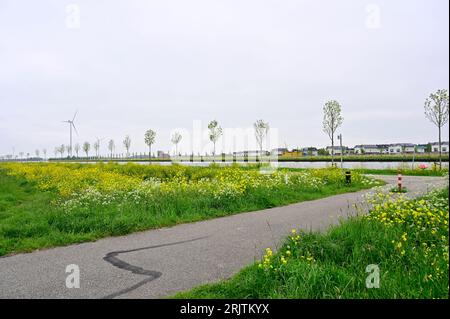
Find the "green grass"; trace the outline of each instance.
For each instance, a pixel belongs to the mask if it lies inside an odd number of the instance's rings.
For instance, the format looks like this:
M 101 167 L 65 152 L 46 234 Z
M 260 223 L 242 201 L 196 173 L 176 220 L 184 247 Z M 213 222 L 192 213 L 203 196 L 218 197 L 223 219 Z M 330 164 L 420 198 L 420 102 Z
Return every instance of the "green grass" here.
M 412 162 L 414 158 L 414 162 L 438 162 L 439 158 L 438 154 L 419 154 L 414 157 L 412 154 L 396 155 L 384 154 L 386 155 L 359 155 L 356 154 L 352 155 L 343 155 L 343 162 Z M 314 156 L 292 157 L 287 156 L 277 159 L 282 162 L 285 161 L 304 162 L 313 161 L 311 162 L 322 161 L 331 162 L 331 156 Z M 449 162 L 449 156 L 445 154 L 442 157 L 442 162 Z M 335 156 L 335 162 L 339 163 L 341 158 L 340 156 Z
M 398 187 L 394 187 L 390 189 L 390 192 L 393 193 L 407 193 L 408 191 L 409 190 L 405 187 L 402 187 L 400 190 Z
M 30 250 L 42 247 L 48 246 L 49 241 L 54 242 L 51 238 L 54 234 L 47 233 L 48 226 L 43 216 L 47 216 L 50 202 L 56 197 L 52 194 L 47 192 L 40 192 L 36 190 L 34 186 L 29 183 L 24 179 L 19 179 L 5 175 L 4 171 L 0 170 L 0 256 L 12 251 L 19 251 Z
M 176 294 L 174 298 L 299 298 L 350 298 L 448 298 L 448 224 L 440 229 L 441 233 L 430 236 L 430 232 L 423 232 L 422 227 L 412 228 L 410 224 L 388 227 L 380 222 L 360 217 L 344 220 L 340 225 L 332 227 L 326 233 L 312 232 L 302 234 L 296 244 L 292 237 L 279 249 L 273 260 L 279 260 L 281 251 L 286 256 L 286 250 L 292 251 L 292 256 L 284 266 L 279 262 L 273 262 L 274 267 L 279 267 L 277 273 L 272 269 L 261 268 L 258 262 L 245 268 L 230 279 L 217 283 L 200 286 L 189 291 Z M 367 289 L 366 284 L 366 267 L 372 264 L 378 265 L 380 272 L 380 288 Z M 448 222 L 448 187 L 433 197 L 433 201 L 439 200 L 447 214 L 445 218 Z M 395 245 L 406 231 L 408 234 L 408 242 L 403 243 L 407 253 L 402 255 L 395 249 Z M 422 246 L 426 242 L 430 248 L 443 242 L 444 251 L 437 254 L 427 253 Z M 427 280 L 423 278 L 436 272 L 438 266 L 443 272 L 440 278 L 435 276 Z M 315 261 L 309 262 L 301 256 L 314 256 Z M 437 210 L 433 213 L 438 214 Z
M 417 154 L 414 156 L 413 154 L 395 155 L 389 154 L 375 155 L 369 155 L 354 154 L 352 155 L 343 155 L 343 161 L 348 162 L 412 162 L 413 160 L 416 162 L 439 162 L 439 154 Z M 83 157 L 70 159 L 66 157 L 62 158 L 51 158 L 50 161 L 102 161 L 106 162 L 110 161 L 143 162 L 149 161 L 148 157 L 144 158 L 115 158 L 105 157 L 98 159 L 94 157 L 86 158 Z M 277 161 L 284 162 L 331 162 L 332 160 L 331 155 L 321 155 L 317 156 L 303 156 L 299 157 L 285 156 L 280 156 Z M 214 161 L 219 162 L 223 160 L 229 162 L 233 161 L 233 156 L 227 155 L 224 157 L 218 155 L 216 156 L 194 156 L 191 161 L 198 162 L 209 162 Z M 151 162 L 159 162 L 182 161 L 187 162 L 191 160 L 191 156 L 180 156 L 172 159 L 168 158 L 152 158 Z M 255 162 L 258 158 L 254 156 L 250 156 L 246 158 L 243 156 L 239 156 L 235 158 L 237 162 L 242 162 L 246 161 Z M 442 162 L 449 162 L 449 154 L 443 154 L 442 158 Z M 340 162 L 340 156 L 335 156 L 335 162 Z
M 123 201 L 119 199 L 111 202 L 90 202 L 88 206 L 81 206 L 69 211 L 65 210 L 58 202 L 60 198 L 53 192 L 43 192 L 23 177 L 7 175 L 6 170 L 0 167 L 0 256 L 15 253 L 32 251 L 38 249 L 96 240 L 103 237 L 122 235 L 143 230 L 202 220 L 244 212 L 252 211 L 330 196 L 347 192 L 355 192 L 370 186 L 363 184 L 354 184 L 347 186 L 340 184 L 327 184 L 319 190 L 305 190 L 299 191 L 289 187 L 280 187 L 274 190 L 254 189 L 243 197 L 231 200 L 225 197 L 220 199 L 203 196 L 189 196 L 189 193 L 160 196 L 155 196 L 154 200 L 143 203 L 136 203 L 132 200 Z M 119 165 L 112 166 L 111 170 L 119 170 L 123 173 L 135 174 L 134 169 L 139 173 L 145 169 L 138 165 L 123 167 Z M 171 174 L 174 168 L 145 167 L 146 174 Z M 211 172 L 200 168 L 183 168 L 187 174 L 200 174 Z M 75 168 L 82 165 L 73 164 Z
M 423 169 L 415 169 L 403 168 L 401 169 L 353 169 L 351 170 L 362 174 L 383 175 L 396 175 L 400 172 L 403 176 L 435 176 L 437 177 L 441 176 L 445 176 L 449 173 L 448 169 L 437 170 L 427 169 L 421 170 Z
M 449 171 L 446 167 L 441 170 L 437 170 L 427 169 L 423 170 L 421 169 L 411 169 L 407 168 L 399 169 L 361 169 L 344 169 L 344 171 L 349 171 L 367 175 L 398 175 L 400 172 L 404 176 L 417 176 L 440 177 L 444 177 L 448 175 Z M 293 171 L 298 171 L 307 170 L 307 168 L 285 168 L 286 170 Z

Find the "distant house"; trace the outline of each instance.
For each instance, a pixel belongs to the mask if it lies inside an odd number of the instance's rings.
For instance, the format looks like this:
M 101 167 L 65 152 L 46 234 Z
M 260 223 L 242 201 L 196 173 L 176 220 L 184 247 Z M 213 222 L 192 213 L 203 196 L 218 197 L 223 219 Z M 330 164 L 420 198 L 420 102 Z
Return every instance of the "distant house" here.
M 288 152 L 288 149 L 286 148 L 275 148 L 277 149 L 272 149 L 271 154 L 273 155 L 280 156 L 284 155 L 284 153 Z
M 357 154 L 382 154 L 387 152 L 387 149 L 385 145 L 368 144 L 365 144 L 361 145 L 355 145 L 354 149 L 354 153 Z
M 233 155 L 239 157 L 243 157 L 247 156 L 252 157 L 260 156 L 261 152 L 261 151 L 257 150 L 249 150 L 251 151 L 247 151 L 233 152 Z M 262 152 L 263 155 L 266 156 L 270 154 L 270 153 L 266 151 L 262 151 Z
M 387 154 L 389 151 L 389 145 L 385 144 L 364 144 L 360 145 L 356 145 L 353 150 L 354 155 L 355 154 Z
M 283 156 L 288 157 L 295 157 L 293 158 L 299 157 L 304 155 L 302 154 L 301 150 L 295 149 L 291 150 L 293 151 L 288 151 L 284 153 L 283 152 Z
M 388 154 L 389 152 L 389 146 L 391 145 L 387 144 L 377 144 L 378 149 L 379 149 L 381 154 Z
M 342 150 L 340 146 L 336 146 L 332 147 L 327 145 L 326 150 L 331 156 L 332 150 L 333 148 L 334 150 L 334 155 L 341 155 L 343 152 L 345 155 L 347 148 L 348 147 L 344 146 L 342 148 Z
M 170 158 L 170 155 L 169 154 L 159 150 L 158 152 L 157 150 L 157 158 L 164 159 Z
M 442 153 L 449 153 L 449 142 L 447 141 L 443 141 L 445 142 L 441 142 L 441 149 Z M 437 142 L 433 143 L 431 143 L 431 151 L 434 153 L 438 153 L 439 151 L 439 143 Z
M 416 145 L 415 144 L 407 143 L 395 143 L 397 144 L 393 144 L 389 145 L 389 154 L 395 154 L 410 153 L 414 153 Z
M 301 154 L 302 152 L 303 156 L 318 156 L 318 149 L 314 147 L 306 147 L 301 149 Z
M 416 153 L 426 153 L 428 146 L 427 144 L 420 144 L 416 145 Z

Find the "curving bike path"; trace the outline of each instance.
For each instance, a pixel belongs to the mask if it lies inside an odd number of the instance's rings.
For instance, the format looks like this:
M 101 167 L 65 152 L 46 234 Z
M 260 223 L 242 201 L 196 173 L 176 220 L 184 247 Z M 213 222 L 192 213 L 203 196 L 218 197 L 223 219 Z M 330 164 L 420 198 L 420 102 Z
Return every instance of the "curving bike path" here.
M 206 283 L 228 278 L 245 266 L 260 258 L 264 248 L 277 246 L 287 235 L 292 228 L 313 229 L 323 229 L 354 212 L 352 208 L 353 204 L 362 204 L 362 195 L 369 191 L 353 192 L 281 207 L 246 213 L 199 222 L 178 225 L 173 227 L 146 231 L 124 236 L 101 239 L 97 241 L 0 258 L 0 298 L 155 298 L 162 297 Z M 446 183 L 446 179 L 435 177 L 406 177 L 402 181 L 409 191 L 408 196 L 415 196 Z M 66 288 L 66 267 L 72 264 L 78 265 L 80 270 L 80 288 Z M 396 184 L 396 176 L 376 176 L 390 184 Z

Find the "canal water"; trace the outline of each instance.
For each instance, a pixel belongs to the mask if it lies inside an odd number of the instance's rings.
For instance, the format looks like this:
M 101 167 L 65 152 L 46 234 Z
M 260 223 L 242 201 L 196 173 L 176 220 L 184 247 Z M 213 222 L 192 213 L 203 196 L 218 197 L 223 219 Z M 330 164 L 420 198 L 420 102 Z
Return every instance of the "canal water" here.
M 400 168 L 405 169 L 418 168 L 420 164 L 426 165 L 427 169 L 431 168 L 433 163 L 427 162 L 415 162 L 414 164 L 411 162 L 343 162 L 343 168 L 358 169 L 362 168 L 367 169 L 396 169 Z M 280 168 L 322 168 L 331 167 L 331 162 L 319 162 L 277 162 L 276 164 Z M 174 162 L 181 165 L 206 167 L 212 164 L 213 162 L 183 162 Z M 152 164 L 165 166 L 172 165 L 172 162 L 159 162 L 155 161 L 150 163 Z M 216 162 L 216 164 L 225 166 L 232 165 L 232 162 Z M 450 163 L 444 161 L 441 166 L 448 168 Z M 133 162 L 133 163 L 145 165 L 149 165 L 149 162 L 138 162 Z M 237 162 L 237 164 L 246 165 L 249 163 Z M 340 162 L 336 162 L 337 167 L 340 167 L 341 163 Z M 122 162 L 118 161 L 119 164 L 126 164 L 126 161 Z M 96 163 L 94 162 L 83 162 L 86 163 Z

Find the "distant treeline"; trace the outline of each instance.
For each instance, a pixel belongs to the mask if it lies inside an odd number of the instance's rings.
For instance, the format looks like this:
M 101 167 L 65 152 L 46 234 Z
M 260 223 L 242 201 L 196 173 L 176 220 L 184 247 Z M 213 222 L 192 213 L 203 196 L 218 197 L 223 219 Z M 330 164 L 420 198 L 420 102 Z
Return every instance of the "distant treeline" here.
M 84 161 L 88 162 L 107 161 L 134 162 L 172 162 L 212 162 L 214 161 L 219 162 L 223 161 L 230 162 L 234 161 L 239 162 L 259 162 L 260 158 L 253 156 L 237 156 L 227 155 L 212 156 L 181 156 L 169 158 L 137 158 L 115 157 L 103 157 L 99 158 L 93 157 L 85 158 L 87 157 L 57 158 L 50 158 L 49 161 Z M 437 154 L 424 154 L 418 155 L 407 154 L 403 155 L 344 155 L 342 158 L 344 162 L 410 162 L 414 161 L 419 162 L 438 162 L 439 158 Z M 261 161 L 298 162 L 331 162 L 332 160 L 331 156 L 306 156 L 296 157 L 288 156 L 282 157 L 263 157 Z M 445 162 L 449 162 L 449 158 L 448 154 L 445 154 L 442 159 Z M 338 162 L 342 159 L 339 155 L 334 158 L 334 162 Z

